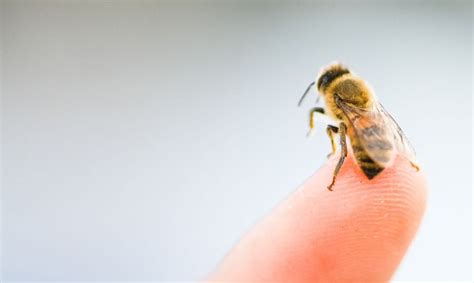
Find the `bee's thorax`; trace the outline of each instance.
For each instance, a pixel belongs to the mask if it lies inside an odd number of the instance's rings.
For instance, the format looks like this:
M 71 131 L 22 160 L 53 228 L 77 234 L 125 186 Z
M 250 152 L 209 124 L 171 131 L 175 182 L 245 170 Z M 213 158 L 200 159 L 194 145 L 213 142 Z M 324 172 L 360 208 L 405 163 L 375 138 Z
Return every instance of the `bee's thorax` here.
M 332 118 L 339 120 L 345 120 L 343 113 L 335 101 L 336 96 L 347 104 L 350 104 L 360 109 L 370 109 L 374 103 L 374 96 L 369 86 L 361 79 L 349 73 L 350 74 L 345 74 L 332 81 L 325 89 L 322 94 L 325 98 L 327 111 Z

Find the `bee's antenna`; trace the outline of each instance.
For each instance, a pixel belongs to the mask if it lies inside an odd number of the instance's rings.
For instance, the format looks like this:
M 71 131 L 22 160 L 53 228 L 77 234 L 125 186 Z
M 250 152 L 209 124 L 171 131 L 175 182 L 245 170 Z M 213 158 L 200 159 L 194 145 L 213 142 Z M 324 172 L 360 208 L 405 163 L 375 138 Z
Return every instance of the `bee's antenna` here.
M 313 85 L 314 87 L 315 81 L 313 81 L 307 88 L 306 90 L 300 99 L 298 103 L 298 106 L 301 106 L 301 104 L 303 101 L 305 97 L 311 88 Z

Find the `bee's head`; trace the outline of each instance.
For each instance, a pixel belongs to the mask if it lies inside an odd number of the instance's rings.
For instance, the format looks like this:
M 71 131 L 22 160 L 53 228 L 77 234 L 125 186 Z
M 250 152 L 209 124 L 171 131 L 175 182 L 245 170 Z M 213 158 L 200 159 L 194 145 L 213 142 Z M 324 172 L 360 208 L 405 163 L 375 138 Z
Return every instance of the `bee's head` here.
M 350 73 L 349 69 L 340 63 L 333 63 L 323 68 L 322 69 L 318 78 L 317 83 L 317 87 L 320 92 L 324 92 L 324 89 L 333 81 L 337 78 L 345 74 L 346 74 Z

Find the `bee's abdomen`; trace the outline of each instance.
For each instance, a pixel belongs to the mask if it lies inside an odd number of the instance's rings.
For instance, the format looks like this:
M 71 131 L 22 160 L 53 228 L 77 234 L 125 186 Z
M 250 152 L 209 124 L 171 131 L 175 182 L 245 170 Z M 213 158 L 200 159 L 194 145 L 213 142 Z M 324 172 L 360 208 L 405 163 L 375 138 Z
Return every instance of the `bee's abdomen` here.
M 351 143 L 355 159 L 361 169 L 368 179 L 372 179 L 385 169 L 385 167 L 376 162 L 368 155 L 366 150 L 361 145 L 357 138 L 351 137 Z M 391 144 L 386 141 L 379 140 L 371 145 L 378 146 L 378 150 L 374 151 L 372 149 L 371 153 L 376 154 L 376 160 L 385 160 L 388 162 L 390 158 L 392 147 L 391 149 Z
M 365 152 L 366 151 L 360 151 L 358 155 L 354 152 L 356 160 L 359 166 L 368 179 L 372 179 L 381 172 L 383 171 L 384 167 L 380 166 L 371 159 Z

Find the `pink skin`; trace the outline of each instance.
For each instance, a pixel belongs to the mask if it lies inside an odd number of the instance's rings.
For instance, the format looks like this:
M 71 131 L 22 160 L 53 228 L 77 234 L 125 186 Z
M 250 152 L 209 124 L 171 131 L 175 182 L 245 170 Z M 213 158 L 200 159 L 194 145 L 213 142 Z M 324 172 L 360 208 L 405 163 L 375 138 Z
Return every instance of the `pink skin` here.
M 331 181 L 333 170 L 338 158 L 334 156 L 299 188 L 286 199 L 241 239 L 209 277 L 208 281 L 231 281 L 328 282 L 385 282 L 389 281 L 403 257 L 419 226 L 425 207 L 427 192 L 425 177 L 422 171 L 417 172 L 405 158 L 397 157 L 393 166 L 387 168 L 372 180 L 368 180 L 357 166 L 350 153 L 338 176 L 332 192 L 328 191 L 326 187 Z

